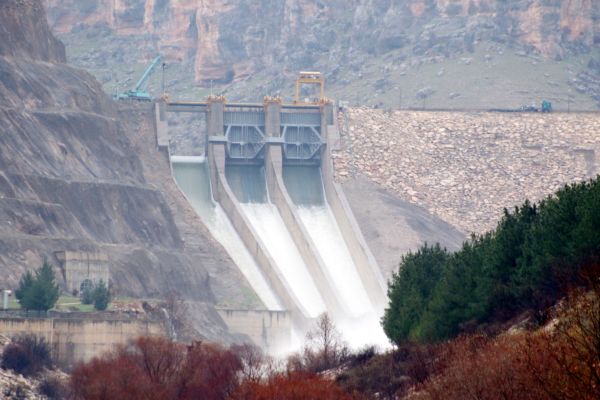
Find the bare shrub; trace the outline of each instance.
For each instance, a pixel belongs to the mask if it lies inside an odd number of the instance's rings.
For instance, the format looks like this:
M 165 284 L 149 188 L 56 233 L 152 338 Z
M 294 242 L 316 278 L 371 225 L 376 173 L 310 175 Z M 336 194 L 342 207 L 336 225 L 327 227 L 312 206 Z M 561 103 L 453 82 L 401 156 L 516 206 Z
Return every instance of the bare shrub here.
M 41 382 L 38 388 L 38 391 L 49 399 L 51 400 L 55 400 L 66 399 L 68 392 L 68 390 L 65 384 L 60 378 L 53 376 L 46 376 Z
M 11 343 L 5 347 L 2 356 L 2 368 L 10 369 L 25 376 L 34 376 L 38 374 L 46 368 L 52 368 L 53 365 L 49 346 L 44 338 L 33 335 L 23 335 L 15 337 Z
M 331 318 L 327 313 L 323 313 L 318 317 L 315 328 L 307 333 L 306 338 L 306 343 L 301 355 L 295 358 L 293 356 L 288 364 L 289 369 L 296 370 L 305 370 L 317 373 L 340 365 L 349 354 L 348 348 L 342 339 L 340 334 Z
M 177 399 L 185 400 L 189 399 L 222 400 L 228 399 L 239 384 L 238 375 L 242 369 L 239 357 L 232 351 L 214 344 L 195 343 L 189 346 L 169 341 L 163 338 L 139 338 L 133 344 L 101 358 L 96 358 L 88 363 L 79 365 L 72 373 L 70 385 L 75 397 L 88 400 L 116 398 L 148 400 Z

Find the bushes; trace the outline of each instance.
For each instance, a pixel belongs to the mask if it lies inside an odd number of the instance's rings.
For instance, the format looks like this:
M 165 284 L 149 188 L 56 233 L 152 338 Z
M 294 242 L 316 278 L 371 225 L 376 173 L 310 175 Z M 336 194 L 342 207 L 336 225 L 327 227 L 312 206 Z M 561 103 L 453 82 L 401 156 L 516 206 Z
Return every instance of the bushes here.
M 238 400 L 351 400 L 357 398 L 346 393 L 332 381 L 327 380 L 313 373 L 297 371 L 286 373 L 277 373 L 268 378 L 266 381 L 257 382 L 249 381 L 242 385 L 237 391 L 232 398 Z
M 581 267 L 600 254 L 600 177 L 592 181 L 566 186 L 535 206 L 527 202 L 512 212 L 505 211 L 503 217 L 494 231 L 469 239 L 455 254 L 449 254 L 437 247 L 424 246 L 415 253 L 403 257 L 399 269 L 390 282 L 388 292 L 390 303 L 382 320 L 385 332 L 392 341 L 398 344 L 408 340 L 424 342 L 447 339 L 463 332 L 467 326 L 490 321 L 503 321 L 530 307 L 543 319 L 543 311 L 556 300 L 565 287 L 579 283 L 578 278 Z
M 131 345 L 104 357 L 94 359 L 88 363 L 79 365 L 72 373 L 71 387 L 76 397 L 89 400 L 111 398 L 144 399 L 148 400 L 159 399 L 201 399 L 212 400 L 227 399 L 237 386 L 237 375 L 242 368 L 239 357 L 231 351 L 216 345 L 197 343 L 190 346 L 174 343 L 162 338 L 140 338 Z
M 591 290 L 575 289 L 551 312 L 552 322 L 532 332 L 512 330 L 495 338 L 481 334 L 462 335 L 450 341 L 436 344 L 409 344 L 401 346 L 388 353 L 372 356 L 353 364 L 338 376 L 338 382 L 348 391 L 358 391 L 364 394 L 367 398 L 393 400 L 406 397 L 414 400 L 455 400 L 470 399 L 543 400 L 558 399 L 587 400 L 600 399 L 600 261 L 596 259 L 586 267 L 585 277 Z
M 41 382 L 38 388 L 39 393 L 45 396 L 51 400 L 59 400 L 67 398 L 68 391 L 66 385 L 60 378 L 51 376 L 46 376 Z
M 81 293 L 81 300 L 82 304 L 93 304 L 95 309 L 101 311 L 106 310 L 112 298 L 112 296 L 109 289 L 106 285 L 102 279 L 96 284 L 88 285 L 84 287 Z
M 10 369 L 25 376 L 31 376 L 36 375 L 44 369 L 52 367 L 52 362 L 49 345 L 44 339 L 33 335 L 23 335 L 15 338 L 10 344 L 6 346 L 2 354 L 2 368 Z
M 71 376 L 70 388 L 74 398 L 89 400 L 113 398 L 153 400 L 171 399 L 176 400 L 196 399 L 211 400 L 259 400 L 332 399 L 349 400 L 355 398 L 345 393 L 335 382 L 305 370 L 287 370 L 275 367 L 272 360 L 266 357 L 256 348 L 248 345 L 236 346 L 227 349 L 215 344 L 196 343 L 190 346 L 171 342 L 163 338 L 140 338 L 133 343 L 114 352 L 76 367 Z

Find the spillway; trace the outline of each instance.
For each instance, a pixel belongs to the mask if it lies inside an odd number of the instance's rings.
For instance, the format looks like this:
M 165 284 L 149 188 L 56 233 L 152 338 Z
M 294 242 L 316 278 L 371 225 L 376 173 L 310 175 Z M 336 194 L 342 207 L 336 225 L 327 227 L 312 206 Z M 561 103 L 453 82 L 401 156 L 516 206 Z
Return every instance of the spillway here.
M 226 170 L 226 176 L 229 184 L 241 205 L 243 211 L 261 240 L 267 245 L 269 251 L 281 273 L 306 313 L 308 317 L 316 317 L 327 310 L 325 304 L 314 282 L 303 261 L 302 257 L 276 207 L 268 201 L 264 172 L 263 167 L 251 166 L 243 166 L 227 165 Z
M 285 166 L 283 172 L 285 185 L 296 207 L 301 220 L 315 244 L 320 255 L 323 260 L 326 271 L 334 285 L 334 289 L 341 300 L 349 316 L 356 317 L 372 312 L 373 308 L 353 261 L 334 216 L 325 199 L 320 168 L 311 166 Z
M 282 304 L 267 282 L 255 261 L 244 245 L 222 208 L 212 200 L 208 167 L 202 158 L 186 158 L 172 157 L 173 174 L 177 183 L 198 215 L 216 240 L 220 242 L 264 304 L 268 310 L 283 310 Z

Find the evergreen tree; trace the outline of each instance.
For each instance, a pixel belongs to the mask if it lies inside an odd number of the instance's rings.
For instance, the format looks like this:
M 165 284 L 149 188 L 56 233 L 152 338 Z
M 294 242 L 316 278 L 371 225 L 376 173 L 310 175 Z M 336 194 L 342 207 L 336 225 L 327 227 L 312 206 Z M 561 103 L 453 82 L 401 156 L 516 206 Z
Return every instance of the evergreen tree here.
M 419 334 L 415 329 L 424 312 L 433 291 L 439 281 L 443 268 L 449 257 L 448 252 L 437 244 L 431 247 L 426 244 L 415 253 L 410 253 L 402 257 L 398 273 L 394 273 L 388 289 L 388 295 L 390 303 L 382 319 L 382 324 L 385 332 L 390 339 L 396 343 L 401 343 L 402 341 L 416 339 Z
M 23 298 L 26 292 L 30 289 L 33 284 L 34 278 L 33 274 L 28 270 L 20 279 L 18 288 L 15 291 L 15 296 L 17 300 L 22 301 Z
M 86 305 L 93 304 L 94 302 L 94 294 L 95 287 L 92 285 L 85 285 L 82 290 L 81 293 L 81 303 Z
M 44 261 L 42 267 L 36 271 L 35 277 L 29 289 L 24 292 L 21 304 L 25 309 L 31 310 L 46 311 L 54 307 L 59 297 L 59 288 L 55 281 L 55 277 L 53 267 L 48 261 Z
M 106 310 L 111 300 L 111 293 L 106 285 L 103 280 L 100 280 L 93 290 L 93 296 L 94 308 L 99 311 Z
M 594 180 L 565 186 L 553 195 L 534 205 L 527 201 L 512 212 L 506 210 L 496 229 L 483 235 L 473 236 L 454 254 L 446 254 L 437 247 L 422 246 L 416 253 L 403 256 L 399 272 L 393 275 L 388 287 L 389 305 L 382 320 L 384 330 L 390 339 L 398 344 L 408 340 L 426 341 L 446 339 L 460 333 L 474 324 L 503 321 L 528 308 L 543 318 L 543 311 L 559 298 L 563 290 L 569 286 L 587 284 L 581 273 L 591 269 L 597 271 L 600 249 L 600 176 Z

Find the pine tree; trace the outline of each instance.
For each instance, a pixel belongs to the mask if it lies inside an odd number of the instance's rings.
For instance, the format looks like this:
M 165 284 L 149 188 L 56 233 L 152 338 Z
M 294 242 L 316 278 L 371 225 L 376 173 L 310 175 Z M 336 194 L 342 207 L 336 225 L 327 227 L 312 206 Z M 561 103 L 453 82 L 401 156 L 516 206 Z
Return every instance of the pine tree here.
M 22 301 L 23 298 L 27 290 L 28 291 L 31 287 L 33 283 L 34 279 L 34 278 L 33 274 L 28 270 L 20 279 L 18 288 L 15 291 L 15 296 L 17 300 Z
M 111 300 L 111 293 L 106 285 L 103 280 L 100 280 L 93 290 L 94 308 L 100 311 L 106 310 Z
M 25 309 L 31 310 L 46 311 L 54 307 L 59 297 L 59 288 L 55 281 L 55 276 L 52 265 L 48 261 L 44 261 L 42 267 L 36 271 L 35 277 L 29 289 L 24 292 L 21 304 Z
M 93 304 L 94 302 L 94 293 L 95 287 L 92 285 L 85 285 L 82 290 L 81 293 L 81 303 L 86 305 Z

